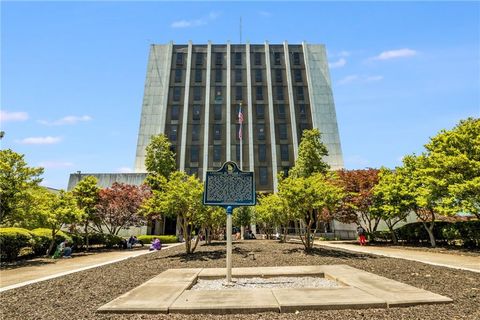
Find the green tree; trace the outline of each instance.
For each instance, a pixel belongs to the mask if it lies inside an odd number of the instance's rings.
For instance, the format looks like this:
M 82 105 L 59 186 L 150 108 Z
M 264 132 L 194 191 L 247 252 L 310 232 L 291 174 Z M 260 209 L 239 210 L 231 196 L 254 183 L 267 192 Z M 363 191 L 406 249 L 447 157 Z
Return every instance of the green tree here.
M 297 159 L 294 167 L 289 172 L 290 176 L 297 177 L 308 177 L 315 173 L 327 173 L 330 167 L 323 159 L 323 157 L 328 155 L 328 150 L 321 140 L 321 132 L 317 129 L 313 129 L 309 130 L 304 130 L 299 149 L 298 159 Z
M 343 188 L 336 183 L 333 175 L 327 175 L 316 173 L 308 177 L 302 177 L 296 178 L 291 176 L 281 181 L 279 185 L 279 196 L 285 200 L 289 210 L 293 213 L 296 219 L 300 220 L 305 227 L 301 228 L 300 237 L 306 252 L 310 252 L 313 247 L 313 236 L 315 232 L 314 227 L 315 223 L 319 221 L 330 221 L 336 209 L 340 204 L 344 196 Z
M 25 204 L 29 202 L 29 189 L 37 186 L 43 179 L 39 177 L 43 172 L 43 168 L 34 168 L 28 167 L 23 155 L 16 153 L 10 149 L 5 150 L 0 150 L 0 224 L 12 224 L 20 219 L 17 218 L 23 215 L 26 207 Z
M 203 194 L 203 184 L 194 176 L 190 176 L 183 172 L 178 171 L 170 174 L 170 179 L 164 187 L 163 191 L 158 193 L 157 203 L 160 211 L 172 216 L 177 216 L 181 224 L 183 236 L 185 243 L 186 254 L 189 254 L 194 252 L 198 243 L 198 239 L 192 247 L 192 232 L 196 226 L 201 224 L 203 208 L 202 198 Z
M 162 176 L 168 179 L 170 175 L 176 168 L 175 154 L 171 150 L 171 145 L 167 137 L 163 133 L 152 137 L 149 144 L 146 148 L 145 166 L 147 171 L 149 175 L 153 175 L 153 177 L 147 179 L 147 181 L 152 188 L 153 189 L 157 189 L 155 184 L 155 176 L 158 175 Z M 154 178 L 152 181 L 148 179 Z
M 254 209 L 257 222 L 262 223 L 268 227 L 265 229 L 273 230 L 273 227 L 284 226 L 283 233 L 282 242 L 286 242 L 286 237 L 288 230 L 288 226 L 289 222 L 295 220 L 295 215 L 291 213 L 284 199 L 279 196 L 279 194 L 267 194 L 269 195 L 264 195 L 259 198 L 257 204 Z
M 232 220 L 233 218 L 233 224 L 241 227 L 241 239 L 244 239 L 245 227 L 249 225 L 251 221 L 252 215 L 252 211 L 251 207 L 247 206 L 241 206 L 243 207 L 235 208 L 233 211 Z
M 78 183 L 75 187 L 72 192 L 78 206 L 84 213 L 85 218 L 83 222 L 85 235 L 86 251 L 90 250 L 89 249 L 89 225 L 95 217 L 96 208 L 95 208 L 99 201 L 99 196 L 100 188 L 97 186 L 98 182 L 97 178 L 91 176 L 87 176 Z
M 379 175 L 379 183 L 373 188 L 374 198 L 370 211 L 378 217 L 384 220 L 391 234 L 393 243 L 397 244 L 397 239 L 394 230 L 395 225 L 402 221 L 405 221 L 412 209 L 414 203 L 414 199 L 406 186 L 408 183 L 401 174 L 386 168 L 381 168 Z
M 443 215 L 454 215 L 461 211 L 475 215 L 480 219 L 480 119 L 476 118 L 469 118 L 458 122 L 460 123 L 451 130 L 442 130 L 425 145 L 426 151 L 426 161 L 425 174 L 432 189 L 437 198 L 436 211 Z
M 84 220 L 84 214 L 82 210 L 78 209 L 75 199 L 71 193 L 61 190 L 59 194 L 52 193 L 45 190 L 43 193 L 43 199 L 39 205 L 38 214 L 39 223 L 41 226 L 49 228 L 51 230 L 52 240 L 48 249 L 45 255 L 50 255 L 55 244 L 58 231 L 68 224 L 75 223 Z

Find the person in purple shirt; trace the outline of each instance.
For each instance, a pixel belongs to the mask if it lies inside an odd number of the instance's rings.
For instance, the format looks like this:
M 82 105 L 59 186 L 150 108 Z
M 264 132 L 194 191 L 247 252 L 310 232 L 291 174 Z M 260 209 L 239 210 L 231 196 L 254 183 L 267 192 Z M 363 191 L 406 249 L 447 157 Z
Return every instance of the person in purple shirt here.
M 155 238 L 150 247 L 150 250 L 161 250 L 162 245 L 159 239 L 157 238 Z

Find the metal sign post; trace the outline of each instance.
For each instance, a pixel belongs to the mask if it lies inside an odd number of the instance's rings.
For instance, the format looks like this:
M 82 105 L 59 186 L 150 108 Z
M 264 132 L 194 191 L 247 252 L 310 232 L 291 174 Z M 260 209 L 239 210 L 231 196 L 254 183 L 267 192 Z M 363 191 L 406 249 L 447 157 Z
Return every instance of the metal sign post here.
M 250 206 L 255 205 L 256 201 L 255 194 L 255 181 L 253 172 L 244 172 L 240 170 L 235 162 L 229 161 L 223 164 L 222 168 L 217 171 L 207 171 L 205 182 L 203 204 L 206 205 L 221 206 L 226 208 L 227 218 L 226 228 L 227 236 L 227 255 L 226 268 L 227 266 L 226 278 L 227 284 L 231 283 L 232 263 L 232 213 L 234 208 L 240 206 Z

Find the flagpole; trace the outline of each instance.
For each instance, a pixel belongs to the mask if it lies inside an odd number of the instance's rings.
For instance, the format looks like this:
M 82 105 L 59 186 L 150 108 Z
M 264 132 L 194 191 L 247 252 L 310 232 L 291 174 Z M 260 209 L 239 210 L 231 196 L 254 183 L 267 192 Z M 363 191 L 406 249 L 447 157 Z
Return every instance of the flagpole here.
M 243 121 L 241 121 L 240 124 L 240 130 L 242 130 L 242 134 L 240 138 L 240 170 L 243 170 L 243 127 Z M 241 107 L 242 109 L 242 104 L 240 101 L 240 112 L 242 112 Z

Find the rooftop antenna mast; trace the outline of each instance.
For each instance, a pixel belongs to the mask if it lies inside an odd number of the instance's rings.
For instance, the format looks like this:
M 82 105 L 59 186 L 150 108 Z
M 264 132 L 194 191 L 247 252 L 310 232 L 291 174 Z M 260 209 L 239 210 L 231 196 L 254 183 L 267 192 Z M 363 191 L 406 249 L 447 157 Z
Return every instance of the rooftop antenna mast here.
M 240 44 L 242 44 L 242 18 L 240 15 L 240 26 L 239 30 L 240 38 Z

